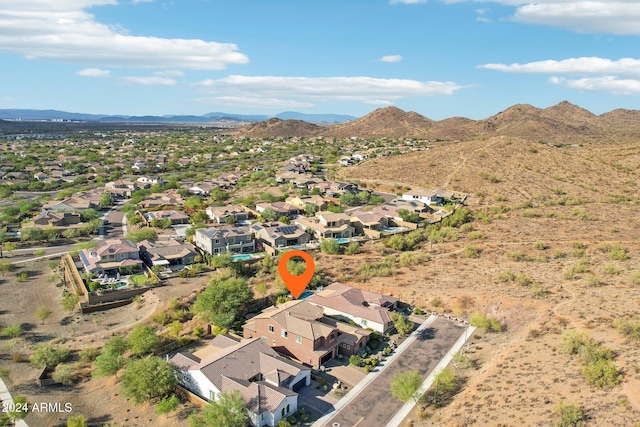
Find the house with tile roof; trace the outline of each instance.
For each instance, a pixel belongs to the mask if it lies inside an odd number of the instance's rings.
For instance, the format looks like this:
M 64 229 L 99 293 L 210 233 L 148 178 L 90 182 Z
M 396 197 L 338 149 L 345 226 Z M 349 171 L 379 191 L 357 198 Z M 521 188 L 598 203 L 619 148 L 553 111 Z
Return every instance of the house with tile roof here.
M 148 224 L 151 225 L 151 222 L 155 220 L 161 221 L 167 218 L 170 220 L 172 225 L 183 224 L 189 224 L 189 216 L 183 212 L 175 210 L 159 210 L 145 213 L 144 217 Z
M 270 209 L 274 211 L 277 219 L 283 216 L 291 218 L 295 217 L 301 213 L 301 209 L 298 207 L 285 202 L 264 202 L 260 203 L 256 203 L 255 210 L 259 213 L 263 213 L 265 210 Z
M 219 224 L 224 223 L 227 218 L 231 217 L 235 218 L 235 222 L 240 222 L 245 221 L 249 219 L 249 212 L 245 211 L 241 206 L 237 205 L 227 205 L 225 206 L 211 207 L 207 208 L 206 212 L 209 217 L 210 218 Z
M 237 226 L 224 226 L 220 227 L 213 227 L 196 229 L 194 239 L 196 246 L 211 255 L 217 255 L 227 252 L 240 253 L 250 253 L 255 252 L 256 248 L 254 237 L 252 232 L 249 227 Z
M 385 333 L 393 328 L 393 323 L 390 316 L 392 310 L 397 307 L 397 298 L 349 286 L 341 283 L 336 282 L 304 300 L 310 303 L 323 308 L 325 315 L 333 316 L 354 322 L 361 327 L 368 328 L 381 333 Z
M 323 364 L 340 354 L 348 356 L 356 353 L 365 347 L 370 335 L 370 331 L 337 321 L 325 316 L 323 308 L 309 303 L 304 300 L 293 300 L 266 309 L 256 316 L 247 321 L 243 327 L 243 337 L 248 338 L 262 337 L 266 339 L 268 344 L 278 352 L 317 369 Z
M 313 217 L 308 217 L 298 218 L 294 220 L 294 223 L 298 224 L 304 228 L 312 230 L 317 238 L 344 238 L 353 237 L 355 229 L 351 224 L 349 215 L 342 213 L 335 213 L 327 211 L 320 211 Z
M 209 346 L 194 353 L 178 353 L 169 360 L 179 371 L 179 385 L 206 400 L 215 401 L 222 392 L 238 391 L 244 399 L 250 416 L 252 426 L 274 426 L 282 419 L 296 412 L 298 407 L 298 395 L 296 391 L 310 384 L 311 369 L 280 356 L 268 345 L 265 339 L 259 338 L 237 340 L 227 335 L 219 335 L 212 340 Z
M 150 267 L 158 265 L 174 269 L 189 265 L 194 263 L 195 258 L 198 254 L 193 246 L 189 243 L 182 243 L 172 239 L 160 240 L 154 242 L 150 242 L 146 240 L 138 243 L 140 251 L 140 258 Z
M 140 259 L 139 249 L 134 243 L 127 239 L 106 239 L 98 242 L 95 247 L 79 251 L 79 256 L 84 267 L 88 273 L 101 273 L 114 274 L 118 272 L 128 270 L 133 271 L 140 270 L 142 263 Z
M 281 222 L 274 221 L 272 222 L 258 222 L 251 225 L 251 229 L 257 240 L 259 240 L 267 251 L 274 253 L 285 248 L 300 246 L 309 243 L 310 239 L 310 235 L 306 232 L 304 228 L 295 224 L 285 224 Z

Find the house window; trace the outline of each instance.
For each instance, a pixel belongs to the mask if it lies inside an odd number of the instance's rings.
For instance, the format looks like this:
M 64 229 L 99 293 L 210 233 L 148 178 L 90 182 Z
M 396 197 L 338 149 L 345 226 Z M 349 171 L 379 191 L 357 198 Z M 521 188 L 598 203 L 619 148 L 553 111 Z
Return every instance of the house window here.
M 302 344 L 302 337 L 298 335 L 296 337 L 296 343 L 301 344 Z
M 288 404 L 286 408 L 286 413 L 288 414 L 290 411 L 290 405 Z
M 367 326 L 368 322 L 366 321 L 368 320 L 362 319 L 362 324 L 363 326 Z
M 273 333 L 274 331 L 274 326 L 272 325 L 268 325 L 268 328 L 269 332 Z
M 285 408 L 283 407 L 281 412 L 281 416 L 284 417 L 285 415 Z
M 285 338 L 288 338 L 288 333 L 287 331 L 283 329 L 281 332 L 281 336 Z

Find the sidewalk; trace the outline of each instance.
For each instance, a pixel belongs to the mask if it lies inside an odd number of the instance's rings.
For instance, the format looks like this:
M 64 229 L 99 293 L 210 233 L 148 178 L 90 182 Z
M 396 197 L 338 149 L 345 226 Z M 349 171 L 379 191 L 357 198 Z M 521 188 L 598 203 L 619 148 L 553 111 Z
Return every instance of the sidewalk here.
M 430 388 L 434 381 L 436 375 L 446 368 L 456 354 L 464 345 L 468 337 L 471 337 L 476 328 L 473 326 L 468 326 L 465 334 L 461 336 L 451 348 L 443 359 L 438 364 L 424 381 L 418 390 L 418 395 L 421 396 Z M 387 424 L 386 427 L 396 427 L 400 425 L 417 403 L 415 400 L 411 399 L 403 405 L 403 406 Z
M 345 396 L 334 406 L 334 410 L 326 414 L 315 422 L 312 427 L 323 427 L 331 419 L 337 416 L 343 408 L 347 406 L 363 392 L 371 382 L 372 382 L 395 360 L 421 335 L 422 331 L 426 330 L 439 317 L 431 315 L 406 339 L 399 345 L 392 355 L 385 360 L 375 371 L 370 373 L 361 381 Z
M 13 399 L 6 386 L 3 380 L 0 377 L 0 402 L 5 405 L 9 405 L 13 404 Z M 23 420 L 18 420 L 15 424 L 16 427 L 28 427 L 27 423 Z

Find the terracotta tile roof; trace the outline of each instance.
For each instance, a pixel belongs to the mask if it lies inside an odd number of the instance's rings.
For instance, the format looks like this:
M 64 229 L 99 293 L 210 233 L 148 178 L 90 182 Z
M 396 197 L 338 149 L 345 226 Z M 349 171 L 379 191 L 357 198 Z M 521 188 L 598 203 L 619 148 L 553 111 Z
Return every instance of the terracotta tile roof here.
M 219 350 L 203 358 L 197 363 L 190 364 L 189 361 L 199 360 L 196 354 L 190 357 L 182 353 L 178 353 L 170 359 L 171 363 L 177 366 L 180 364 L 189 366 L 188 370 L 198 370 L 219 389 L 224 391 L 223 382 L 223 377 L 232 378 L 237 380 L 248 381 L 259 374 L 263 375 L 271 373 L 276 369 L 282 371 L 281 377 L 285 379 L 284 373 L 289 375 L 288 379 L 295 378 L 301 371 L 309 369 L 301 365 L 279 356 L 262 338 L 244 339 L 234 344 L 224 339 L 212 341 L 212 345 Z M 286 387 L 288 382 L 277 384 Z M 185 356 L 189 359 L 187 362 Z
M 309 303 L 343 312 L 349 314 L 378 323 L 385 324 L 391 322 L 389 309 L 388 308 L 397 302 L 396 298 L 352 287 L 336 282 L 306 299 Z

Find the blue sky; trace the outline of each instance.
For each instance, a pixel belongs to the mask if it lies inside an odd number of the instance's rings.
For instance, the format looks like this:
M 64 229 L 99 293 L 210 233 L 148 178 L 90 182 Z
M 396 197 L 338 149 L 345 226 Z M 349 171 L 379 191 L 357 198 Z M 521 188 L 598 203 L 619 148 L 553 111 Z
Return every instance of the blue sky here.
M 380 107 L 393 105 L 437 120 L 455 116 L 483 119 L 517 103 L 527 103 L 544 109 L 565 99 L 598 114 L 618 108 L 640 109 L 640 2 L 636 0 L 604 1 L 538 0 L 534 2 L 517 0 L 111 0 L 0 0 L 0 108 L 54 109 L 99 114 L 202 114 L 214 111 L 251 114 L 273 114 L 284 111 L 362 115 Z

